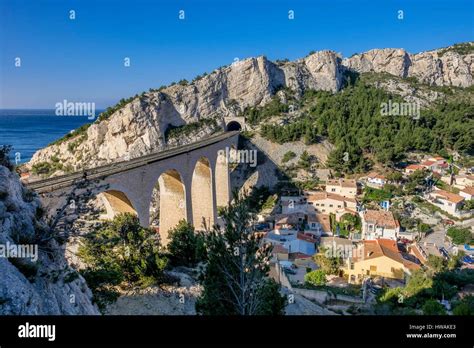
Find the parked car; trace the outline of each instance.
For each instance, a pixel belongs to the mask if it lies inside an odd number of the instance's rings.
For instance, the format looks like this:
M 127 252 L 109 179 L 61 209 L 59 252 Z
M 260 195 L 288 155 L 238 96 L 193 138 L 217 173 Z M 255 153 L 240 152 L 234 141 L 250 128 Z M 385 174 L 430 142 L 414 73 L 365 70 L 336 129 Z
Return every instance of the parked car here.
M 448 252 L 447 251 L 444 247 L 440 247 L 442 248 L 439 248 L 439 252 L 447 259 L 449 259 L 449 257 L 450 257 Z
M 469 264 L 474 264 L 474 260 L 471 256 L 467 255 L 462 258 L 462 262 Z

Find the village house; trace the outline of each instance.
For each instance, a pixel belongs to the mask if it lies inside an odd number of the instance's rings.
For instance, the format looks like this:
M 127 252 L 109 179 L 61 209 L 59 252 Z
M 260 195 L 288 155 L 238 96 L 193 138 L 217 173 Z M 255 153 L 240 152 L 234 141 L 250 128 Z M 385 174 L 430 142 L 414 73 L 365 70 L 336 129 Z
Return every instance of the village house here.
M 300 212 L 305 213 L 307 209 L 307 204 L 306 197 L 304 196 L 283 196 L 280 198 L 281 212 L 284 214 L 288 214 Z
M 442 174 L 447 170 L 449 166 L 445 159 L 444 158 L 439 156 L 434 156 L 436 157 L 430 157 L 424 161 L 419 164 L 422 166 L 426 169 L 436 173 Z
M 359 213 L 361 219 L 362 227 L 362 239 L 371 240 L 381 238 L 396 240 L 400 231 L 400 226 L 399 222 L 395 219 L 391 211 L 373 210 L 366 210 Z
M 427 200 L 434 205 L 438 207 L 445 212 L 454 216 L 460 216 L 460 211 L 463 205 L 464 197 L 454 193 L 439 189 L 432 190 L 427 196 Z
M 352 257 L 347 259 L 344 272 L 348 277 L 349 283 L 361 283 L 365 278 L 382 277 L 392 279 L 404 280 L 406 275 L 410 275 L 415 270 L 420 269 L 419 261 L 412 255 L 401 252 L 398 247 L 396 241 L 389 239 L 378 239 L 374 240 L 367 240 L 360 243 L 354 252 Z
M 273 244 L 272 254 L 274 259 L 271 261 L 288 261 L 289 257 L 288 249 L 283 246 L 284 245 L 277 244 Z
M 425 167 L 419 164 L 409 164 L 404 170 L 405 174 L 408 175 L 409 175 L 415 172 L 416 171 L 424 170 L 425 168 Z
M 474 198 L 474 186 L 469 186 L 471 187 L 467 187 L 461 190 L 460 189 L 459 195 L 463 197 L 464 197 L 465 200 L 473 200 Z
M 366 178 L 367 185 L 372 187 L 379 188 L 383 187 L 387 182 L 387 180 L 385 176 L 381 174 L 374 172 L 372 172 L 368 174 Z
M 288 214 L 279 214 L 275 215 L 275 230 L 298 230 L 304 224 L 305 218 L 305 214 L 301 212 L 296 212 L 298 213 Z
M 356 180 L 350 179 L 345 179 L 339 178 L 341 179 L 333 179 L 327 180 L 326 185 L 326 192 L 336 194 L 345 197 L 355 198 L 358 193 L 358 188 Z
M 316 244 L 317 240 L 312 235 L 299 232 L 295 231 L 271 231 L 266 233 L 263 239 L 264 242 L 272 244 L 274 248 L 273 253 L 278 253 L 283 254 L 287 253 L 290 258 L 292 253 L 299 253 L 311 256 L 315 254 L 316 250 Z M 287 250 L 286 251 L 279 247 L 280 246 Z
M 357 202 L 355 198 L 345 197 L 340 195 L 327 192 L 319 191 L 321 192 L 313 192 L 308 194 L 307 200 L 309 209 L 311 206 L 316 213 L 323 214 L 330 214 L 332 213 L 336 215 L 336 220 L 339 221 L 340 217 L 346 213 L 356 214 L 357 208 Z
M 350 239 L 333 236 L 320 237 L 320 241 L 319 248 L 324 249 L 328 256 L 333 257 L 340 257 L 345 260 L 353 256 L 354 249 L 356 244 Z
M 330 219 L 329 215 L 325 214 L 309 214 L 307 218 L 307 229 L 305 229 L 305 233 L 313 234 L 315 237 L 319 237 L 323 235 L 332 234 L 330 226 Z
M 459 189 L 463 189 L 467 187 L 474 186 L 474 175 L 467 174 L 464 174 L 460 175 L 456 175 L 454 178 L 453 186 Z

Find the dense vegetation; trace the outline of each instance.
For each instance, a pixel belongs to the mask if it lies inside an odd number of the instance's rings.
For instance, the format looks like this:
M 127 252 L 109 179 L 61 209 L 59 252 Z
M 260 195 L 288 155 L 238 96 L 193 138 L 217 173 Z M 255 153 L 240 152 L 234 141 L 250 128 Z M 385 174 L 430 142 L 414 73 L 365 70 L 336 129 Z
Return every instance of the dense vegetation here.
M 170 261 L 173 266 L 180 266 L 193 267 L 197 265 L 197 263 L 203 260 L 205 255 L 204 242 L 202 235 L 196 231 L 192 225 L 184 220 L 181 220 L 175 228 L 169 231 L 169 242 L 167 246 Z
M 447 235 L 452 238 L 453 245 L 454 244 L 458 244 L 456 245 L 465 244 L 470 244 L 474 242 L 473 234 L 472 233 L 470 228 L 468 227 L 464 228 L 458 227 L 450 227 L 447 232 Z
M 422 110 L 419 119 L 406 116 L 383 116 L 380 111 L 382 103 L 403 101 L 400 97 L 390 95 L 381 89 L 376 88 L 367 83 L 365 75 L 336 94 L 324 91 L 307 91 L 300 102 L 299 108 L 304 110 L 298 118 L 286 125 L 262 124 L 261 133 L 265 138 L 281 144 L 289 141 L 302 140 L 309 144 L 317 142 L 322 138 L 326 138 L 337 147 L 328 158 L 328 165 L 337 170 L 345 172 L 357 172 L 366 170 L 373 160 L 389 165 L 402 159 L 405 152 L 416 150 L 442 154 L 448 149 L 457 151 L 463 154 L 474 155 L 474 105 L 466 101 L 444 101 L 427 110 Z M 261 109 L 260 113 L 254 112 L 252 119 L 260 120 L 267 118 L 267 109 Z M 285 109 L 281 106 L 274 105 L 270 108 L 275 112 Z
M 123 283 L 131 285 L 136 285 L 145 287 L 165 280 L 164 270 L 169 260 L 163 254 L 158 235 L 154 230 L 141 227 L 138 219 L 135 215 L 127 213 L 118 215 L 111 221 L 106 222 L 97 229 L 85 236 L 84 244 L 79 248 L 79 255 L 88 267 L 81 272 L 85 278 L 94 295 L 94 299 L 101 309 L 108 303 L 116 299 L 118 295 L 115 287 Z

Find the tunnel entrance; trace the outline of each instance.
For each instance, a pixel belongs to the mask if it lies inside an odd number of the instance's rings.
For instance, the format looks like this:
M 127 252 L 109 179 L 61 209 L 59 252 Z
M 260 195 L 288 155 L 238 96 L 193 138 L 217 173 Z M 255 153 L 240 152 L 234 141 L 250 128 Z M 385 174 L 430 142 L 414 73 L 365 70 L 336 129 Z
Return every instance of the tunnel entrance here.
M 242 130 L 242 127 L 240 123 L 236 121 L 232 121 L 228 123 L 226 127 L 226 131 L 238 131 Z

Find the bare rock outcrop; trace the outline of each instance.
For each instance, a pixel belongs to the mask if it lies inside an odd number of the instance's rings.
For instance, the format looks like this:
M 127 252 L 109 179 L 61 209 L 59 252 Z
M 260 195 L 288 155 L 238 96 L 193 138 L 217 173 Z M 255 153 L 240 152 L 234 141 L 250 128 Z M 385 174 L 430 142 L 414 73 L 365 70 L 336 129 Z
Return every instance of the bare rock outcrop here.
M 0 165 L 0 306 L 0 315 L 90 315 L 99 314 L 96 306 L 92 304 L 92 294 L 84 280 L 79 274 L 68 266 L 61 247 L 54 239 L 44 241 L 43 234 L 47 228 L 41 218 L 41 207 L 38 198 L 24 187 L 20 182 L 18 176 L 5 167 Z M 28 255 L 19 255 L 20 249 L 16 246 L 22 246 L 23 250 Z
M 470 87 L 473 83 L 474 63 L 474 53 L 461 54 L 452 47 L 419 53 L 415 54 L 411 54 L 402 49 L 376 49 L 347 58 L 343 60 L 343 64 L 347 69 L 362 73 L 370 72 L 385 73 L 400 77 L 415 77 L 419 82 L 430 85 L 441 86 Z M 463 44 L 469 46 L 474 46 L 474 42 Z

